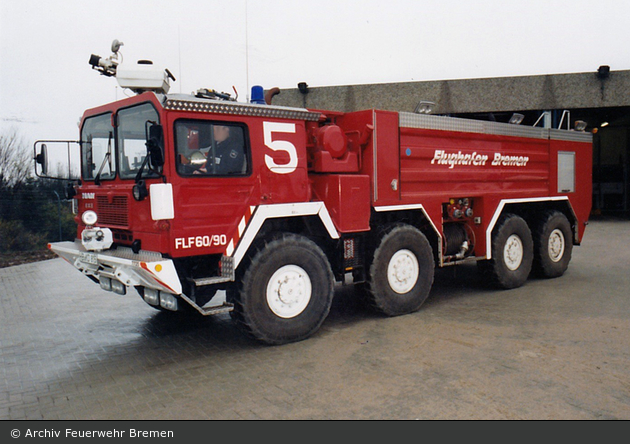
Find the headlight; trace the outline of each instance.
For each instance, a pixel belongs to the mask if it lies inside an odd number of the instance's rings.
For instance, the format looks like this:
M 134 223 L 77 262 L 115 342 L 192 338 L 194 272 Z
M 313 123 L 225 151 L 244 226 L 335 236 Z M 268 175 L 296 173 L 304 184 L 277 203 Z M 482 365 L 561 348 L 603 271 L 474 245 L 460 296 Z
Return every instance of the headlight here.
M 91 210 L 87 210 L 89 211 L 85 211 L 82 215 L 82 219 L 83 223 L 87 226 L 93 226 L 97 221 L 98 218 L 97 213 Z
M 134 199 L 137 201 L 142 201 L 148 195 L 148 191 L 145 183 L 144 180 L 140 180 L 134 186 L 132 190 Z

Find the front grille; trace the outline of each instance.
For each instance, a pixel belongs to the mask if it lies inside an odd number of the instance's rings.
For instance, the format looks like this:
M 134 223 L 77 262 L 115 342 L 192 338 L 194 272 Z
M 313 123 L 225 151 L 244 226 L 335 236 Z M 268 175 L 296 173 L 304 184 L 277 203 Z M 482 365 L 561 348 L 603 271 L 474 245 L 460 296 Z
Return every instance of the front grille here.
M 113 196 L 110 204 L 110 197 L 102 195 L 97 197 L 98 219 L 99 224 L 119 226 L 128 226 L 128 201 L 127 196 Z

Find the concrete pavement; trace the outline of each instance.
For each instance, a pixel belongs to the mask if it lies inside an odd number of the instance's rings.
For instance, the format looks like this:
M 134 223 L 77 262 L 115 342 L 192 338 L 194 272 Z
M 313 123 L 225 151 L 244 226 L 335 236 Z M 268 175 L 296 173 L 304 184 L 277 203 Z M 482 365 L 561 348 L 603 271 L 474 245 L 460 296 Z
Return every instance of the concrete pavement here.
M 563 277 L 551 280 L 529 280 L 524 287 L 508 291 L 490 290 L 479 281 L 474 264 L 439 270 L 429 299 L 417 313 L 389 319 L 367 310 L 350 287 L 338 287 L 330 316 L 316 335 L 302 342 L 274 347 L 261 345 L 240 334 L 227 315 L 205 318 L 158 312 L 144 303 L 133 290 L 124 296 L 106 292 L 59 259 L 0 269 L 0 420 L 47 419 L 349 419 L 630 419 L 630 221 L 597 220 L 588 225 L 583 245 L 575 248 L 569 269 Z

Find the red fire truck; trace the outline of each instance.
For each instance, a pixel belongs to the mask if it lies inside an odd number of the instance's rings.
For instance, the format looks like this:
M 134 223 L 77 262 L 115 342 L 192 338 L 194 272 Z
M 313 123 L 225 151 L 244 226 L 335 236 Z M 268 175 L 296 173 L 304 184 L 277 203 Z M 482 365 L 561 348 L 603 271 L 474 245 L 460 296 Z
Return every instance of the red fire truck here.
M 108 60 L 93 55 L 89 63 L 104 75 L 116 77 L 122 87 L 129 88 L 137 95 L 85 111 L 80 123 L 80 140 L 75 143 L 80 161 L 80 179 L 69 183 L 68 194 L 77 201 L 77 240 L 50 244 L 51 249 L 104 289 L 123 294 L 133 287 L 149 305 L 164 311 L 194 311 L 204 315 L 228 312 L 253 338 L 275 345 L 305 339 L 317 331 L 330 311 L 335 282 L 353 282 L 363 287 L 365 296 L 385 315 L 394 316 L 418 311 L 431 290 L 435 268 L 474 260 L 489 283 L 507 289 L 522 286 L 532 273 L 549 278 L 561 276 L 568 267 L 573 245 L 580 245 L 591 209 L 592 135 L 581 130 L 561 130 L 416 113 L 369 110 L 346 113 L 276 106 L 270 103 L 276 91 L 254 87 L 250 103 L 240 103 L 227 94 L 205 89 L 189 95 L 167 93 L 173 75 L 146 62 L 128 68 L 117 62 L 117 46 Z M 51 141 L 37 141 L 34 148 L 38 175 L 48 175 Z

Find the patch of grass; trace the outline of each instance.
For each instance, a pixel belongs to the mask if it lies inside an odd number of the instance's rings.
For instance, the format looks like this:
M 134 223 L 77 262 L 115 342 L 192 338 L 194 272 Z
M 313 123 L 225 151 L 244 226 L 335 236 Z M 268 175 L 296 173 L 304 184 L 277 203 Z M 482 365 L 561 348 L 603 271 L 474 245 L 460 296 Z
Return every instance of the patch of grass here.
M 0 268 L 4 268 L 12 266 L 35 262 L 51 259 L 57 257 L 57 255 L 48 249 L 40 250 L 22 252 L 4 253 L 0 253 Z

